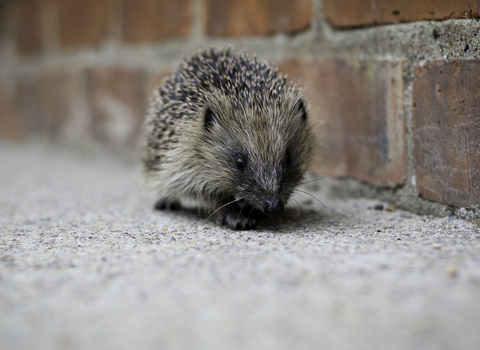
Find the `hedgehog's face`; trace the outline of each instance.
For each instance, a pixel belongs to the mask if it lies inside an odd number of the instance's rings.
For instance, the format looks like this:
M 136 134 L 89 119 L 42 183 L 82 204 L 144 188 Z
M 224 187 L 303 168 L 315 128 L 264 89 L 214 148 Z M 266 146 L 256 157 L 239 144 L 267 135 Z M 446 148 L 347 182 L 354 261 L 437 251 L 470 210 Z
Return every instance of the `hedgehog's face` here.
M 312 144 L 312 137 L 304 102 L 300 99 L 278 107 L 260 108 L 233 113 L 230 110 L 227 117 L 209 108 L 205 111 L 204 128 L 216 142 L 211 144 L 212 150 L 212 157 L 216 156 L 221 165 L 218 174 L 212 173 L 212 181 L 217 181 L 219 193 L 226 194 L 233 197 L 241 203 L 259 210 L 269 216 L 277 215 L 283 212 L 284 208 L 296 187 L 300 182 L 307 168 L 311 156 Z

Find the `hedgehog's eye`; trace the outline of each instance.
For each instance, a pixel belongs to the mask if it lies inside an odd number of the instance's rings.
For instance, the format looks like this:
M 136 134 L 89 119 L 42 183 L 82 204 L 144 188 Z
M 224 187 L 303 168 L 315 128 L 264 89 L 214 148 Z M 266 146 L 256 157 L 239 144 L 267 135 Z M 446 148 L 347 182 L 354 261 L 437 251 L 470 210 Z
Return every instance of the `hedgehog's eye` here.
M 292 163 L 292 159 L 289 153 L 287 152 L 285 155 L 285 163 L 288 168 Z
M 237 169 L 241 171 L 245 171 L 247 166 L 247 160 L 246 156 L 242 155 L 237 155 L 236 158 L 236 163 Z

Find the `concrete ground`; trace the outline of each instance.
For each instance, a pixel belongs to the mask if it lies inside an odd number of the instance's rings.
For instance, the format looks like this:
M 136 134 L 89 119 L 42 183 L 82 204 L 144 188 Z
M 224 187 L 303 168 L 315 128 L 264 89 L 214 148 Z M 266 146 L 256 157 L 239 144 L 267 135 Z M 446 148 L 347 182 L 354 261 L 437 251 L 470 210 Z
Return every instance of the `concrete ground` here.
M 480 349 L 480 228 L 459 219 L 418 216 L 383 205 L 385 210 L 373 210 L 378 201 L 330 198 L 320 193 L 313 194 L 339 215 L 333 215 L 305 194 L 295 197 L 303 209 L 293 207 L 279 220 L 260 222 L 257 230 L 240 232 L 218 227 L 193 211 L 154 212 L 152 208 L 155 198 L 140 185 L 138 165 L 101 152 L 94 155 L 37 144 L 17 145 L 1 142 L 0 147 L 0 349 Z

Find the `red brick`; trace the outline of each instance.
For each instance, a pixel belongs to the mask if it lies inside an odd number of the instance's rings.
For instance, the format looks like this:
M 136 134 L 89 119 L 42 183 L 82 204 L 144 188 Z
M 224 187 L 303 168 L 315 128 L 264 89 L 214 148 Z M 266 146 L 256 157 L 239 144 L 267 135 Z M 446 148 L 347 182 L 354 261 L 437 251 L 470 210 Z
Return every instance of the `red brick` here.
M 45 73 L 41 79 L 41 96 L 42 112 L 44 127 L 47 131 L 49 135 L 55 136 L 59 136 L 63 130 L 64 125 L 71 112 L 69 89 L 69 76 L 62 73 Z
M 20 139 L 25 136 L 21 126 L 18 119 L 15 106 L 15 85 L 13 81 L 2 80 L 0 83 L 0 137 L 11 139 Z
M 177 1 L 161 0 L 122 0 L 122 37 L 124 41 L 139 42 L 148 42 L 164 40 L 171 38 L 186 37 L 190 35 L 192 27 L 192 4 L 191 0 L 181 0 Z
M 25 135 L 38 134 L 43 132 L 44 128 L 41 98 L 41 87 L 39 79 L 27 77 L 23 77 L 17 80 L 15 95 L 15 106 L 18 119 L 22 131 Z
M 13 8 L 16 37 L 16 47 L 18 52 L 22 54 L 37 54 L 41 52 L 43 48 L 41 25 L 41 2 L 37 0 L 25 0 L 23 1 L 17 1 L 13 4 L 14 8 Z
M 68 117 L 70 112 L 68 88 L 68 79 L 66 75 L 55 73 L 47 73 L 39 79 L 29 77 L 25 77 L 18 79 L 16 86 L 14 106 L 21 134 L 26 135 L 41 135 L 53 138 L 60 136 L 62 131 L 63 125 Z
M 323 10 L 325 18 L 330 25 L 336 27 L 347 27 L 366 26 L 382 24 L 417 21 L 428 20 L 440 20 L 460 18 L 469 18 L 480 17 L 480 2 L 476 1 L 462 0 L 445 0 L 441 1 L 431 0 L 418 1 L 414 0 L 395 1 L 387 0 L 324 0 L 323 5 Z
M 40 0 L 42 5 L 41 22 L 42 37 L 43 41 L 44 50 L 48 50 L 52 48 L 56 49 L 59 43 L 60 30 L 59 23 L 59 0 Z
M 76 72 L 63 75 L 66 79 L 62 85 L 66 91 L 63 97 L 67 101 L 68 99 L 67 108 L 67 116 L 62 124 L 62 129 L 61 134 L 63 138 L 72 141 L 83 143 L 92 139 L 91 124 L 92 117 L 87 96 L 86 78 L 84 72 Z M 57 105 L 56 110 L 61 110 L 66 107 L 58 106 Z
M 467 60 L 458 59 L 447 61 L 433 61 L 422 67 L 417 67 L 415 74 L 413 93 L 413 124 L 415 171 L 417 187 L 420 194 L 427 199 L 459 207 L 480 204 L 480 59 Z
M 14 23 L 12 14 L 13 10 L 13 6 L 10 4 L 4 4 L 0 6 L 0 61 L 7 59 L 13 56 L 15 43 L 14 27 Z
M 135 146 L 146 109 L 145 76 L 141 70 L 125 70 L 119 69 L 91 69 L 86 71 L 87 91 L 87 96 L 92 116 L 91 126 L 94 138 L 99 141 L 105 143 L 122 146 Z
M 60 43 L 65 46 L 73 46 L 97 44 L 106 37 L 110 25 L 114 15 L 114 3 L 110 0 L 59 0 L 60 22 Z
M 405 144 L 405 123 L 403 113 L 403 97 L 402 66 L 401 62 L 372 60 L 366 61 L 321 58 L 300 58 L 281 62 L 280 71 L 287 73 L 290 78 L 300 78 L 301 85 L 307 89 L 306 94 L 311 103 L 311 113 L 316 129 L 320 150 L 314 159 L 313 170 L 320 174 L 332 176 L 348 176 L 373 184 L 395 187 L 403 185 L 406 169 Z
M 278 1 L 274 0 L 204 0 L 204 12 L 206 17 L 205 24 L 205 30 L 208 35 L 217 37 L 232 36 L 265 35 L 273 34 L 279 32 L 289 33 L 301 31 L 306 29 L 310 26 L 313 16 L 313 0 L 282 0 Z

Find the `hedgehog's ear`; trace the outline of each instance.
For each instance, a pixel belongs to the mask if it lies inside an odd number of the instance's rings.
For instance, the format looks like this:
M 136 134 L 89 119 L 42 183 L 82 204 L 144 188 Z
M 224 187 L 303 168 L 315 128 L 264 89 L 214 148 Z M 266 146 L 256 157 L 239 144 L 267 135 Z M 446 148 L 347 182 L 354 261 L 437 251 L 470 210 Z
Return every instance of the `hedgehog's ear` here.
M 302 121 L 302 122 L 306 122 L 307 118 L 307 114 L 305 106 L 303 101 L 300 97 L 295 103 L 294 108 L 295 112 L 299 113 L 301 115 Z
M 218 123 L 216 115 L 210 107 L 208 107 L 205 112 L 204 119 L 204 127 L 207 132 L 213 127 L 213 125 Z

